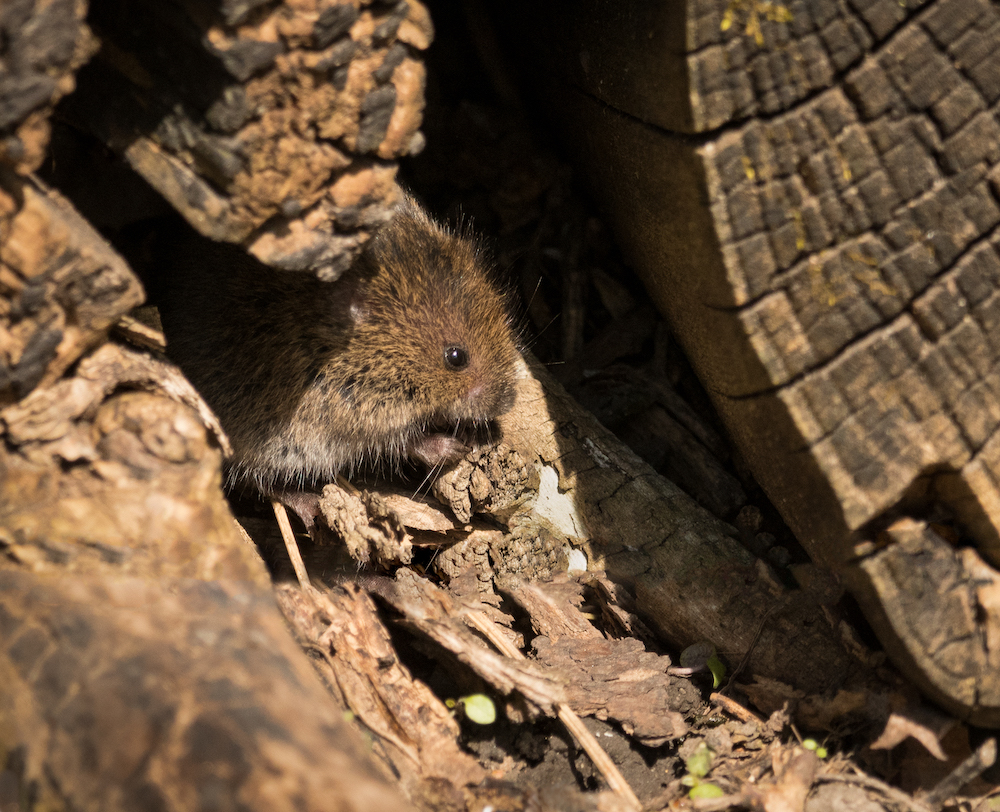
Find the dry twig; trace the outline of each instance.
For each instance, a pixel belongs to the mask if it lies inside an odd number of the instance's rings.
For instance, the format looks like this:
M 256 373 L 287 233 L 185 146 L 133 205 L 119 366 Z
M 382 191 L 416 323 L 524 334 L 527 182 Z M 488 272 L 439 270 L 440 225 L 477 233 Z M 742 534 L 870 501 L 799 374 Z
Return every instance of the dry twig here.
M 286 510 L 283 504 L 276 500 L 272 500 L 272 507 L 286 548 L 299 584 L 304 587 L 311 586 L 309 578 L 297 543 L 292 532 Z

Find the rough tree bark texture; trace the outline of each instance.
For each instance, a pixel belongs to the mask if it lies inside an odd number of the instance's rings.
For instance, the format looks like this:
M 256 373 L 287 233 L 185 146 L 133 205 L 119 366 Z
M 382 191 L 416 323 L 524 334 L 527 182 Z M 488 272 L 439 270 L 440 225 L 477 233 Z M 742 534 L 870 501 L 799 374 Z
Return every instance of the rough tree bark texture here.
M 0 7 L 0 31 L 3 37 L 3 67 L 0 78 L 0 164 L 24 173 L 36 170 L 43 160 L 49 141 L 49 116 L 55 103 L 75 87 L 75 71 L 96 50 L 97 42 L 83 21 L 87 7 L 85 0 L 57 0 L 47 3 L 30 0 L 15 0 Z
M 388 207 L 396 198 L 394 159 L 422 146 L 424 68 L 418 54 L 434 36 L 429 16 L 420 2 L 252 2 L 98 0 L 91 4 L 90 20 L 103 47 L 80 75 L 78 89 L 64 107 L 65 114 L 79 126 L 94 133 L 119 154 L 203 235 L 219 240 L 244 243 L 264 263 L 334 278 L 350 265 L 372 228 L 388 220 Z
M 292 637 L 274 601 L 267 573 L 256 551 L 237 531 L 221 489 L 221 442 L 190 384 L 163 362 L 108 341 L 108 330 L 144 296 L 130 268 L 66 199 L 31 176 L 46 152 L 52 106 L 74 87 L 74 72 L 98 44 L 83 18 L 87 7 L 76 0 L 26 1 L 0 4 L 0 592 L 0 804 L 27 809 L 306 808 L 407 809 L 407 802 L 374 765 Z M 393 5 L 228 3 L 93 3 L 90 21 L 100 30 L 101 52 L 65 116 L 101 135 L 194 224 L 226 238 L 248 240 L 259 255 L 285 252 L 288 266 L 334 276 L 393 202 L 395 159 L 413 142 L 422 110 L 422 68 L 409 49 L 427 45 L 430 20 L 417 2 Z M 322 101 L 307 87 L 286 88 L 281 79 L 307 84 L 316 72 L 344 69 L 341 95 Z M 321 145 L 313 130 L 317 115 L 338 120 L 343 151 Z M 265 221 L 290 241 L 278 247 Z
M 690 0 L 685 4 L 593 2 L 553 5 L 543 23 L 519 34 L 535 41 L 547 102 L 568 134 L 621 239 L 660 308 L 670 316 L 689 355 L 763 486 L 814 558 L 842 568 L 890 651 L 930 693 L 953 709 L 983 723 L 1000 724 L 1000 614 L 994 599 L 1000 553 L 1000 260 L 998 249 L 1000 145 L 1000 9 L 980 0 L 760 3 L 755 0 Z M 950 510 L 963 535 L 960 551 L 925 525 L 918 531 L 904 517 L 931 517 L 935 503 Z M 944 565 L 924 571 L 930 548 Z

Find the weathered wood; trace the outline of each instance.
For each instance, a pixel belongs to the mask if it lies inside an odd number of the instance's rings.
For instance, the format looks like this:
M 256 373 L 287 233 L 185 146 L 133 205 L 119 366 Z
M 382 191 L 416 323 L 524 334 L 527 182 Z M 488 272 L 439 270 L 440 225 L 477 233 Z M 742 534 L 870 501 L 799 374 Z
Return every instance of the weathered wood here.
M 323 1 L 312 3 L 229 4 L 200 0 L 188 2 L 97 0 L 89 18 L 104 46 L 91 64 L 80 74 L 78 91 L 64 105 L 65 113 L 117 151 L 201 233 L 218 240 L 243 243 L 263 262 L 286 269 L 309 270 L 332 279 L 349 266 L 372 228 L 386 221 L 397 194 L 394 159 L 421 148 L 424 70 L 418 55 L 429 43 L 433 33 L 428 13 L 417 0 L 393 3 Z
M 610 579 L 635 593 L 637 613 L 663 638 L 679 648 L 708 639 L 734 666 L 750 651 L 752 670 L 817 693 L 834 690 L 866 675 L 865 664 L 852 658 L 842 647 L 815 597 L 788 592 L 735 538 L 735 532 L 654 471 L 578 405 L 537 363 L 520 370 L 516 406 L 499 420 L 505 438 L 500 449 L 460 463 L 436 482 L 433 490 L 460 517 L 478 510 L 493 514 L 511 530 L 492 557 L 495 574 L 531 577 L 563 560 L 571 548 L 584 553 L 588 570 L 605 570 Z M 869 684 L 875 693 L 886 689 L 875 681 Z
M 75 373 L 0 411 L 3 442 L 0 460 L 0 748 L 22 754 L 8 764 L 26 797 L 45 798 L 57 808 L 143 809 L 200 807 L 221 796 L 246 809 L 324 808 L 333 799 L 343 809 L 408 808 L 389 781 L 374 771 L 357 731 L 351 731 L 287 629 L 272 597 L 270 580 L 256 550 L 239 535 L 223 495 L 219 444 L 186 401 L 197 396 L 174 369 L 145 355 L 107 344 L 81 360 Z
M 0 68 L 0 164 L 23 174 L 39 169 L 49 142 L 49 116 L 59 98 L 74 89 L 74 72 L 93 52 L 98 45 L 84 21 L 87 5 L 85 0 L 9 0 L 0 7 L 0 53 L 3 59 Z
M 670 387 L 666 381 L 649 378 L 626 366 L 609 367 L 596 375 L 590 375 L 572 393 L 579 401 L 641 457 L 719 518 L 733 517 L 746 502 L 746 496 L 739 482 L 721 462 L 727 457 L 724 443 Z
M 407 802 L 370 763 L 362 736 L 350 728 L 290 634 L 267 586 L 244 581 L 212 582 L 193 579 L 122 577 L 105 572 L 96 577 L 64 572 L 45 575 L 4 567 L 0 569 L 0 724 L 7 776 L 28 808 L 125 810 L 182 809 L 340 809 L 344 810 L 409 809 Z
M 221 493 L 221 451 L 188 405 L 197 396 L 173 368 L 108 343 L 80 362 L 76 375 L 38 389 L 20 402 L 0 411 L 0 425 L 7 446 L 0 457 L 0 517 L 10 558 L 37 570 L 67 567 L 88 573 L 114 563 L 113 572 L 213 578 L 234 578 L 264 583 L 267 577 L 254 551 L 240 540 Z M 120 392 L 123 388 L 154 390 Z
M 862 595 L 872 623 L 899 662 L 908 664 L 906 670 L 930 696 L 950 707 L 962 709 L 984 705 L 981 696 L 991 696 L 995 688 L 991 677 L 1000 667 L 1000 630 L 988 619 L 1000 612 L 1000 576 L 970 548 L 956 550 L 926 523 L 903 518 L 885 530 L 882 548 L 865 554 L 852 577 L 857 594 Z M 987 724 L 1000 725 L 1000 715 L 993 709 L 983 708 L 982 717 Z M 959 637 L 956 630 L 975 632 Z M 987 616 L 986 624 L 978 620 L 981 613 Z
M 85 350 L 101 341 L 115 320 L 142 300 L 142 287 L 125 263 L 59 193 L 0 169 L 0 404 L 10 403 L 28 394 L 38 384 L 53 383 Z
M 414 679 L 396 652 L 388 631 L 378 616 L 373 600 L 356 585 L 326 592 L 289 586 L 278 587 L 277 598 L 302 645 L 320 658 L 317 667 L 346 710 L 352 711 L 379 739 L 380 745 L 410 798 L 419 799 L 422 808 L 463 810 L 462 793 L 481 783 L 486 772 L 459 744 L 459 726 L 456 718 L 426 685 Z
M 993 113 L 1000 94 L 1000 13 L 991 4 L 946 0 L 930 3 L 732 3 L 721 0 L 691 0 L 687 5 L 593 0 L 582 8 L 557 3 L 518 35 L 534 40 L 547 105 L 579 155 L 621 241 L 658 305 L 671 319 L 687 353 L 760 482 L 814 559 L 850 569 L 867 548 L 859 545 L 902 514 L 927 515 L 936 504 L 949 509 L 967 542 L 996 567 L 1000 562 L 1000 331 L 1000 206 L 997 201 L 1000 130 Z M 1000 676 L 987 668 L 972 694 L 957 678 L 949 688 L 930 675 L 950 707 L 982 723 L 1000 724 Z M 908 667 L 922 660 L 922 641 L 899 626 L 877 624 Z M 948 631 L 954 641 L 982 633 L 991 640 L 1000 626 L 997 609 L 983 606 L 982 615 Z M 870 585 L 856 587 L 869 616 L 887 611 L 885 594 Z M 683 90 L 667 89 L 681 75 L 688 77 Z

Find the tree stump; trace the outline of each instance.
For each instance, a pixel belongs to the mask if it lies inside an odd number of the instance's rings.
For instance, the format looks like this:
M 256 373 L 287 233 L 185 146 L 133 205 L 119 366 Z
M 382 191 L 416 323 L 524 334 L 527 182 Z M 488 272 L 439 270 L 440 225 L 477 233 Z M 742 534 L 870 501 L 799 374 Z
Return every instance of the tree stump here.
M 981 724 L 1000 725 L 997 606 L 979 589 L 993 589 L 1000 560 L 1000 258 L 998 254 L 1000 130 L 996 117 L 1000 86 L 1000 12 L 990 4 L 974 2 L 771 3 L 692 0 L 684 4 L 592 1 L 506 15 L 531 26 L 507 26 L 508 38 L 533 44 L 532 75 L 658 307 L 668 314 L 691 360 L 757 478 L 812 556 L 844 573 L 888 649 L 907 672 L 949 709 Z M 946 579 L 922 574 L 924 558 L 893 529 L 906 518 L 931 522 L 917 533 L 950 563 Z M 891 560 L 901 556 L 910 562 L 887 580 Z M 961 538 L 944 541 L 941 516 Z M 933 645 L 917 626 L 936 623 Z

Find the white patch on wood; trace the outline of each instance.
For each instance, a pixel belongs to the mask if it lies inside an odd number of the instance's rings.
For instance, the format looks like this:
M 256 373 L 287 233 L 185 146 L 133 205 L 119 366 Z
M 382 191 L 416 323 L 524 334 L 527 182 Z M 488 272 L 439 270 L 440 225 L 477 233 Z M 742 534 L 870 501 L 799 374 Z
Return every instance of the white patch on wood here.
M 586 554 L 580 549 L 569 548 L 567 556 L 567 570 L 569 573 L 580 572 L 586 572 L 588 568 L 588 563 Z
M 587 537 L 583 522 L 578 513 L 572 496 L 559 490 L 559 476 L 555 469 L 550 466 L 543 466 L 540 470 L 540 481 L 535 508 L 536 514 L 549 523 L 555 530 L 571 539 L 583 539 Z

